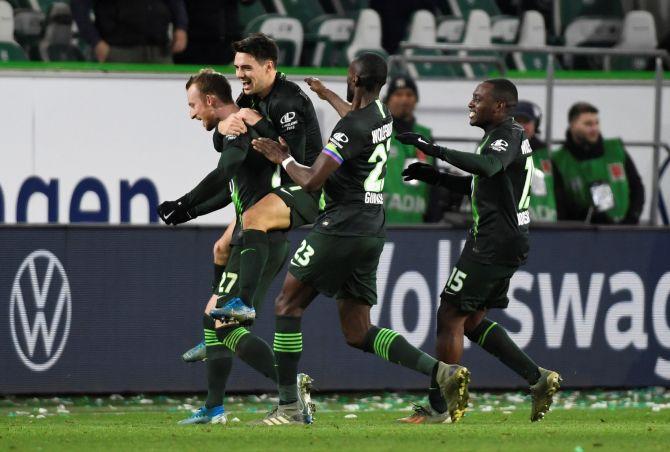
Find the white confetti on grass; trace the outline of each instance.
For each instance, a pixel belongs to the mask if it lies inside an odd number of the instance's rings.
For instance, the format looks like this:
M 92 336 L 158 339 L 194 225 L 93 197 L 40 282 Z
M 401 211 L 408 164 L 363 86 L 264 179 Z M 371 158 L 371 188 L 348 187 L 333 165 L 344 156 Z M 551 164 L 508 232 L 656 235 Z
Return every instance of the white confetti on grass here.
M 355 414 L 351 413 L 346 415 L 343 417 L 346 419 L 356 419 L 358 416 Z

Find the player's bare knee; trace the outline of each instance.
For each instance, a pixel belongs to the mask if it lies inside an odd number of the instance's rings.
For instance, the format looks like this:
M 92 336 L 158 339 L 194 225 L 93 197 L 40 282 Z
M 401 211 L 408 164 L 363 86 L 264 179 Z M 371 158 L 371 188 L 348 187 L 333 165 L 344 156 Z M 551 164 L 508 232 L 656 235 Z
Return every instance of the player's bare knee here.
M 280 295 L 276 298 L 275 303 L 275 314 L 278 316 L 282 316 L 301 317 L 303 309 L 300 307 L 299 303 L 297 303 L 284 293 L 280 293 Z
M 365 344 L 365 338 L 368 331 L 363 331 L 359 328 L 346 328 L 346 327 L 342 329 L 345 340 L 348 345 L 354 348 L 363 349 Z
M 226 262 L 229 255 L 229 247 L 227 242 L 223 237 L 215 242 L 213 249 L 213 254 L 214 262 L 218 263 L 221 262 Z
M 251 229 L 263 231 L 267 231 L 267 225 L 265 224 L 266 220 L 261 210 L 253 208 L 256 206 L 251 206 L 253 207 L 243 213 L 242 220 L 243 225 L 245 230 Z

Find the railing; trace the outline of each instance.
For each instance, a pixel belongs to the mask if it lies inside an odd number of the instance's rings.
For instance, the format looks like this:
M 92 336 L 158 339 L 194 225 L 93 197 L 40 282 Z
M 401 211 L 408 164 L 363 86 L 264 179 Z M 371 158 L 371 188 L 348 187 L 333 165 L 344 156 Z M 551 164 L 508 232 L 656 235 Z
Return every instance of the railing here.
M 433 62 L 441 62 L 442 55 L 431 56 L 423 54 L 418 61 L 418 56 L 403 55 L 406 50 L 418 49 L 425 50 L 434 50 L 450 52 L 495 52 L 506 54 L 519 52 L 524 53 L 538 53 L 546 55 L 547 61 L 547 73 L 545 115 L 547 119 L 545 123 L 545 138 L 548 143 L 553 143 L 552 130 L 553 94 L 555 82 L 555 55 L 579 55 L 602 56 L 607 60 L 613 56 L 628 56 L 653 57 L 655 61 L 655 79 L 654 84 L 655 94 L 653 143 L 654 152 L 653 157 L 653 166 L 652 191 L 650 219 L 651 224 L 656 224 L 658 216 L 659 194 L 659 173 L 661 138 L 661 110 L 663 75 L 662 59 L 668 57 L 668 53 L 664 50 L 624 49 L 612 48 L 545 46 L 531 47 L 512 45 L 499 45 L 477 46 L 445 43 L 429 45 L 420 45 L 403 42 L 399 45 L 402 50 L 401 55 L 393 55 L 393 60 L 405 65 L 410 61 Z M 459 57 L 465 59 L 471 57 L 460 55 Z

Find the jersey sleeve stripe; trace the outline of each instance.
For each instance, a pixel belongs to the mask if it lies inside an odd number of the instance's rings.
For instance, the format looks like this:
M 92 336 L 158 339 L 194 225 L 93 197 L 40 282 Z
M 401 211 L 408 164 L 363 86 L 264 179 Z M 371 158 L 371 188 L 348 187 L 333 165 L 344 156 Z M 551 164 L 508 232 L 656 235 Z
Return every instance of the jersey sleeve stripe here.
M 334 152 L 326 148 L 325 148 L 321 151 L 325 154 L 329 156 L 334 159 L 334 160 L 340 164 L 344 161 L 343 160 L 340 155 L 336 152 Z
M 322 151 L 323 152 L 335 159 L 337 162 L 341 164 L 344 160 L 341 154 L 340 154 L 332 143 L 328 143 L 324 148 Z

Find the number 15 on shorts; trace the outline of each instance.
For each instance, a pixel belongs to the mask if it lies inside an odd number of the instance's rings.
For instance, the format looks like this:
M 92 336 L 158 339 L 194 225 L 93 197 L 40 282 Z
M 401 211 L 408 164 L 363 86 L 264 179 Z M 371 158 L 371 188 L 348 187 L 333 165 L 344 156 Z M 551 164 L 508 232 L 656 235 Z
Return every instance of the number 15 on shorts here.
M 445 288 L 445 294 L 454 294 L 459 292 L 463 287 L 465 278 L 467 277 L 467 274 L 455 267 L 454 267 Z

